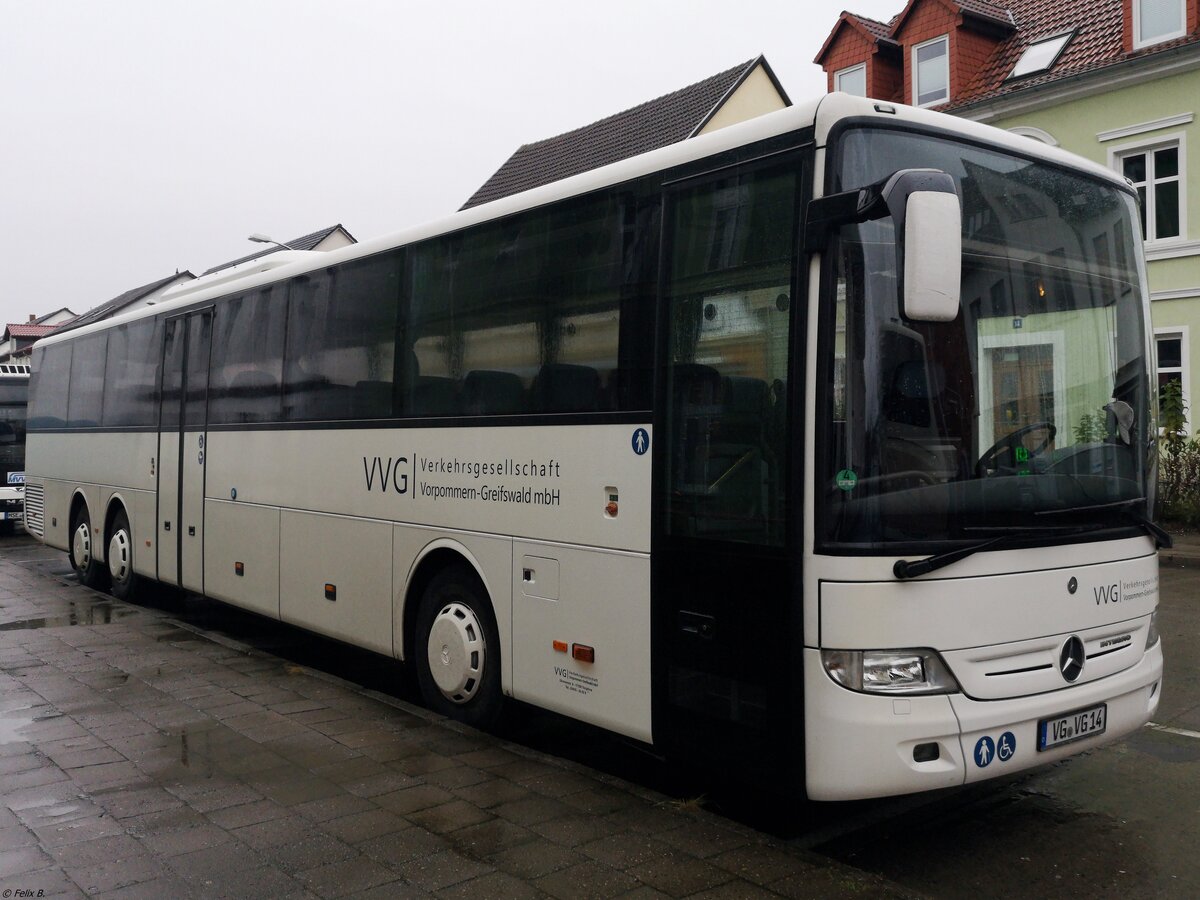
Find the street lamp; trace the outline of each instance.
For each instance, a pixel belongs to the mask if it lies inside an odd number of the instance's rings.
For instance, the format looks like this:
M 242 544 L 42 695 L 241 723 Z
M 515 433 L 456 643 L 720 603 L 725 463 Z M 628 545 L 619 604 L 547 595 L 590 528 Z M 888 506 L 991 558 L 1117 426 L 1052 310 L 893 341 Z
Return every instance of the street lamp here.
M 248 236 L 248 240 L 259 243 L 273 244 L 287 250 L 293 250 L 296 249 L 287 244 L 260 233 L 253 233 Z

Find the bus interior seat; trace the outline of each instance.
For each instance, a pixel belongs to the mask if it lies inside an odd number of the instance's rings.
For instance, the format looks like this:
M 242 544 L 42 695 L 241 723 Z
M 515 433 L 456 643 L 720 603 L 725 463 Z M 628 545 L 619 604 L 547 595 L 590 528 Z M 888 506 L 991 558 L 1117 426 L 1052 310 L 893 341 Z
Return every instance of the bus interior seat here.
M 519 376 L 512 372 L 484 370 L 474 370 L 467 373 L 463 386 L 464 409 L 467 415 L 501 415 L 522 413 L 525 408 L 525 394 L 524 387 Z
M 710 411 L 718 404 L 721 391 L 721 377 L 717 370 L 711 366 L 695 363 L 681 363 L 672 367 L 672 396 L 677 408 L 681 411 L 693 411 L 700 407 Z
M 599 410 L 601 389 L 599 372 L 594 368 L 573 364 L 551 363 L 542 366 L 534 380 L 531 390 L 533 409 L 538 412 L 557 413 L 593 412 Z
M 243 423 L 267 421 L 278 418 L 280 382 L 273 374 L 257 369 L 240 371 L 233 375 L 223 396 L 216 398 L 213 405 L 218 408 L 210 412 L 210 418 L 215 421 Z
M 767 383 L 762 379 L 746 376 L 728 376 L 724 379 L 723 404 L 726 418 L 748 433 L 753 432 L 760 434 L 765 424 L 769 409 L 769 389 Z
M 388 381 L 372 380 L 364 380 L 356 383 L 354 387 L 353 402 L 353 417 L 366 419 L 387 418 L 393 415 L 392 403 L 393 399 L 393 383 Z
M 418 416 L 435 416 L 456 415 L 460 413 L 460 402 L 459 385 L 454 379 L 442 376 L 417 376 L 413 384 L 411 403 L 411 413 Z
M 295 420 L 332 420 L 350 418 L 352 414 L 351 388 L 347 385 L 333 383 L 323 379 L 290 386 L 286 402 L 290 419 Z

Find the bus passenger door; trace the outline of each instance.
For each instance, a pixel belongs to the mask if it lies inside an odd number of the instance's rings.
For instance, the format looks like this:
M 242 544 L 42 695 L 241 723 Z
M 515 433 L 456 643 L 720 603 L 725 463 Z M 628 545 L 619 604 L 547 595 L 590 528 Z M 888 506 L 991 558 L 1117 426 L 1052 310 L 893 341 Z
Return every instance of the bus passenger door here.
M 204 463 L 206 448 L 207 387 L 212 325 L 211 309 L 167 320 L 164 336 L 160 422 L 158 500 L 158 577 L 163 582 L 203 593 L 203 567 Z
M 793 300 L 797 197 L 801 164 L 790 162 L 734 168 L 686 183 L 669 193 L 665 214 L 665 370 L 659 384 L 656 472 L 657 522 L 653 555 L 653 597 L 655 673 L 655 741 L 678 753 L 738 772 L 769 773 L 778 785 L 802 772 L 801 761 L 788 755 L 790 725 L 801 713 L 793 676 L 800 659 L 799 605 L 787 524 L 793 515 L 789 414 L 792 325 L 798 318 Z

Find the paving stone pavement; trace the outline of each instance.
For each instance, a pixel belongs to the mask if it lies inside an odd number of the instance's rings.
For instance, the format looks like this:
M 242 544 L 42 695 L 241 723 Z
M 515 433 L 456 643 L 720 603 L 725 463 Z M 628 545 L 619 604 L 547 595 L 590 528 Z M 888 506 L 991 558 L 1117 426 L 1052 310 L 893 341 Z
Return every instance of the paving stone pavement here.
M 0 542 L 0 897 L 22 897 L 491 897 L 902 897 L 894 886 L 793 848 L 753 830 L 636 785 L 485 735 L 393 698 L 199 630 L 159 610 L 125 604 L 22 564 L 11 548 L 52 552 L 10 539 Z

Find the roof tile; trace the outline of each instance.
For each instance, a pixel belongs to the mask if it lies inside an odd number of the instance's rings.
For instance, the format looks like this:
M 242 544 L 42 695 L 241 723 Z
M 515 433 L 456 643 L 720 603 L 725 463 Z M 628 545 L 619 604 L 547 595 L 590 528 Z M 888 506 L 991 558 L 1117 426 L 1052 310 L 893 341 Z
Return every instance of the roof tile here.
M 760 57 L 731 68 L 694 84 L 578 129 L 520 147 L 464 204 L 464 209 L 540 186 L 684 140 L 693 134 L 704 123 L 720 102 L 760 62 L 770 71 L 764 58 Z
M 1200 40 L 1200 34 L 1193 34 L 1177 40 L 1145 48 L 1132 54 L 1125 54 L 1123 43 L 1123 17 L 1122 0 L 1010 0 L 1009 6 L 1018 30 L 998 45 L 990 60 L 946 108 L 951 109 L 1002 96 L 1008 93 L 1074 76 L 1136 58 L 1140 58 Z M 1076 33 L 1052 68 L 1020 79 L 1008 80 L 1011 71 L 1029 44 L 1075 28 Z
M 57 330 L 61 325 L 42 325 L 34 324 L 21 323 L 6 325 L 6 330 L 9 335 L 14 338 L 27 339 L 33 338 L 34 339 L 43 337 Z

